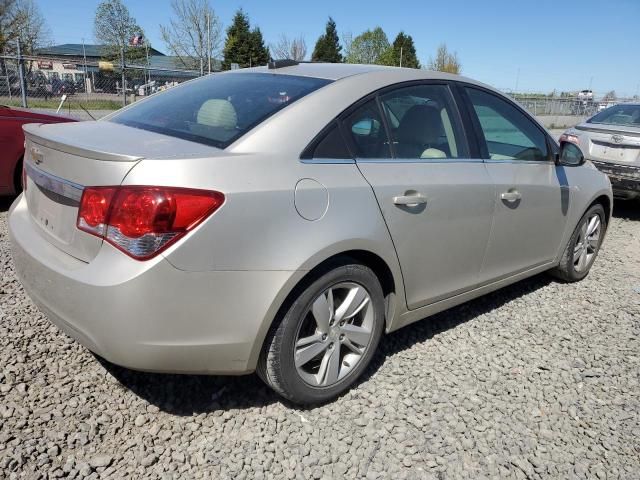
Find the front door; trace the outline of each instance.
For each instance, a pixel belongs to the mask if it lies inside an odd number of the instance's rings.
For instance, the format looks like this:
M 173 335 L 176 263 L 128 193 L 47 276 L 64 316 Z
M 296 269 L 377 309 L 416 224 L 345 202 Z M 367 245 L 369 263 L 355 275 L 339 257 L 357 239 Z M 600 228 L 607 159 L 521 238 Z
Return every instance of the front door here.
M 468 87 L 465 91 L 472 107 L 471 111 L 480 133 L 481 148 L 489 174 L 496 188 L 494 224 L 481 277 L 483 281 L 495 280 L 548 263 L 554 260 L 558 252 L 565 227 L 569 196 L 567 185 L 563 185 L 550 151 L 546 133 L 531 119 L 513 104 L 489 91 Z
M 396 248 L 403 275 L 408 308 L 413 309 L 470 289 L 478 284 L 480 271 L 490 233 L 495 193 L 493 183 L 481 159 L 468 159 L 467 143 L 463 137 L 460 119 L 448 86 L 444 84 L 419 84 L 388 91 L 364 104 L 342 120 L 347 135 L 351 137 L 359 168 L 372 187 Z

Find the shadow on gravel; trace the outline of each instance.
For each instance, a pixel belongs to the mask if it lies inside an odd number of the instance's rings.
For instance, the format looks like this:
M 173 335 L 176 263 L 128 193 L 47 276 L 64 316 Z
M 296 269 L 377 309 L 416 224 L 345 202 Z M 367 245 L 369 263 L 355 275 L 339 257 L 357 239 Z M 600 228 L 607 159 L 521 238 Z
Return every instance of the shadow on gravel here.
M 554 281 L 549 275 L 543 273 L 514 284 L 429 317 L 383 337 L 378 353 L 360 381 L 365 381 L 375 374 L 384 363 L 386 358 L 409 348 L 415 344 L 426 342 L 441 333 L 473 320 L 479 316 L 490 312 L 518 298 L 534 292 L 548 285 Z
M 615 200 L 614 203 L 613 216 L 617 218 L 621 218 L 634 221 L 640 221 L 640 200 Z
M 256 374 L 236 377 L 161 374 L 138 372 L 111 364 L 103 359 L 96 357 L 103 366 L 120 384 L 122 388 L 127 389 L 165 412 L 176 415 L 186 416 L 223 410 L 257 408 L 280 402 L 289 408 L 300 410 L 307 410 L 284 400 L 264 385 Z M 544 273 L 433 316 L 425 321 L 420 321 L 384 337 L 381 342 L 378 353 L 358 383 L 369 380 L 384 363 L 386 358 L 419 343 L 427 341 L 440 333 L 474 319 L 522 296 L 533 292 L 549 284 L 552 280 Z
M 0 196 L 0 212 L 3 212 L 8 211 L 15 197 L 12 197 Z

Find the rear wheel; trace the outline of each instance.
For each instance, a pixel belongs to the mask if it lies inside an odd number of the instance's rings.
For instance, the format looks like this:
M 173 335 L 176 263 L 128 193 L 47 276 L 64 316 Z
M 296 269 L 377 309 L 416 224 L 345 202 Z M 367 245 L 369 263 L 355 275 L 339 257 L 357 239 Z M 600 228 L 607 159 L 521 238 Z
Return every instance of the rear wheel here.
M 384 323 L 384 304 L 382 288 L 375 274 L 368 267 L 358 264 L 346 264 L 332 269 L 318 278 L 301 291 L 281 320 L 272 330 L 265 344 L 258 367 L 258 375 L 278 393 L 297 403 L 306 404 L 320 403 L 334 398 L 349 388 L 363 372 L 374 354 L 380 339 Z
M 554 276 L 568 282 L 573 282 L 581 280 L 586 277 L 598 254 L 606 228 L 606 219 L 604 208 L 599 204 L 594 204 L 582 217 L 569 241 L 567 246 L 563 254 L 559 265 L 551 271 Z

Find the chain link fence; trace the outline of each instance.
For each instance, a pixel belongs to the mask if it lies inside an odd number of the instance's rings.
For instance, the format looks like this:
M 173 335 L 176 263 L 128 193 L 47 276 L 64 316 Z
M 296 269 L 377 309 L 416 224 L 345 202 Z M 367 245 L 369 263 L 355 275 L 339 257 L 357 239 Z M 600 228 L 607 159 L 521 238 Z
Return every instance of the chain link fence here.
M 199 72 L 181 69 L 170 66 L 165 68 L 125 63 L 124 68 L 119 62 L 95 61 L 76 61 L 66 58 L 27 56 L 12 56 L 2 55 L 0 59 L 0 104 L 62 113 L 81 119 L 96 119 L 137 100 L 200 76 Z
M 200 75 L 198 71 L 178 68 L 171 57 L 154 57 L 154 66 L 135 63 L 121 65 L 119 61 L 97 61 L 94 57 L 90 62 L 84 57 L 72 57 L 0 55 L 0 104 L 26 107 L 49 112 L 59 112 L 80 119 L 97 119 L 125 105 Z M 589 89 L 581 92 L 562 96 L 505 92 L 534 115 L 545 120 L 551 128 L 578 123 L 578 119 L 590 116 L 607 107 L 626 99 L 610 100 L 598 99 Z

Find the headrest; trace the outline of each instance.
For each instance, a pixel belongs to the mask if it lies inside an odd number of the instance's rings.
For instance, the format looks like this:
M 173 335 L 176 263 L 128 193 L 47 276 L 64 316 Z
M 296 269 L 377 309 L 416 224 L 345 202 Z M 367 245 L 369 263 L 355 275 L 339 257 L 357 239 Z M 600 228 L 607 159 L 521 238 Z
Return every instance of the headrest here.
M 408 110 L 403 117 L 398 127 L 397 133 L 399 142 L 404 143 L 423 145 L 437 142 L 443 131 L 443 124 L 441 116 L 437 108 L 429 105 L 415 105 Z
M 226 129 L 235 129 L 237 125 L 237 116 L 236 111 L 232 103 L 227 100 L 221 99 L 211 99 L 204 102 L 200 108 L 197 115 L 197 124 Z

